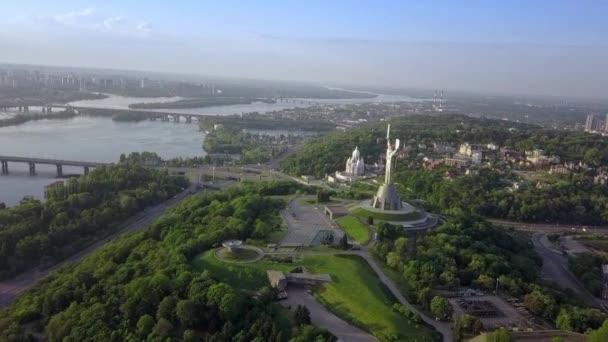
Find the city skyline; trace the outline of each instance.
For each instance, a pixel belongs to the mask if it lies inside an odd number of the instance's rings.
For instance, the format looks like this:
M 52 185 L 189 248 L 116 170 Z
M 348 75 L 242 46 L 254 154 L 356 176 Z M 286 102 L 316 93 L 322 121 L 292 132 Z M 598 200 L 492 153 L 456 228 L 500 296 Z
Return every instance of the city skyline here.
M 547 3 L 512 2 L 500 4 L 434 2 L 433 6 L 387 1 L 377 3 L 317 2 L 302 4 L 269 1 L 254 5 L 243 2 L 217 3 L 198 3 L 183 1 L 175 6 L 151 4 L 141 8 L 134 4 L 109 1 L 103 3 L 66 1 L 52 2 L 26 1 L 18 4 L 5 4 L 0 25 L 0 40 L 6 48 L 1 62 L 185 73 L 226 77 L 317 82 L 329 84 L 350 84 L 472 91 L 476 92 L 605 98 L 608 70 L 603 62 L 608 56 L 604 37 L 608 30 L 601 15 L 608 8 L 607 4 L 591 2 L 557 2 Z

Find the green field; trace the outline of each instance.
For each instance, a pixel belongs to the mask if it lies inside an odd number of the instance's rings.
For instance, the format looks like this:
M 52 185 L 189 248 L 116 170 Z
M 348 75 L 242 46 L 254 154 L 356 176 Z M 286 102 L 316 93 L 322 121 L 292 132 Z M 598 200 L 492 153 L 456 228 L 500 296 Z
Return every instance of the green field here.
M 304 266 L 312 273 L 328 273 L 333 277 L 333 282 L 325 284 L 317 288 L 313 293 L 317 300 L 341 318 L 358 326 L 382 340 L 388 340 L 387 336 L 397 336 L 399 341 L 431 341 L 436 337 L 431 328 L 424 325 L 416 324 L 404 317 L 392 311 L 391 307 L 396 300 L 378 279 L 367 263 L 362 258 L 354 256 L 309 255 L 300 257 L 294 264 L 274 263 L 265 260 L 251 264 L 224 264 L 217 260 L 211 252 L 206 252 L 193 261 L 193 269 L 200 271 L 208 269 L 222 281 L 244 289 L 254 289 L 267 285 L 265 270 L 270 269 L 288 271 L 297 266 Z
M 219 256 L 225 260 L 234 261 L 246 261 L 255 259 L 260 254 L 255 250 L 243 248 L 239 248 L 234 250 L 234 252 L 229 251 L 228 249 L 224 249 L 220 251 Z
M 422 218 L 422 215 L 418 211 L 410 212 L 412 213 L 395 214 L 385 213 L 368 210 L 363 208 L 359 207 L 350 211 L 355 215 L 363 218 L 372 217 L 375 219 L 385 221 L 409 221 L 416 220 Z
M 360 244 L 363 244 L 369 241 L 370 237 L 370 232 L 367 226 L 360 221 L 357 217 L 351 216 L 344 216 L 334 220 L 346 233 L 350 238 Z

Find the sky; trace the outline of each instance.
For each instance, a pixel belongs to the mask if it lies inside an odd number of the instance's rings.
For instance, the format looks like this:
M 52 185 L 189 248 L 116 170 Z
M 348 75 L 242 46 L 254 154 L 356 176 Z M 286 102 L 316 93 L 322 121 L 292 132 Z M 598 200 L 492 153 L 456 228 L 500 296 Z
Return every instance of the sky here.
M 15 63 L 157 71 L 256 79 L 305 81 L 331 85 L 349 84 L 411 88 L 448 89 L 479 92 L 608 98 L 608 1 L 562 0 L 456 1 L 317 0 L 239 1 L 193 1 L 127 0 L 117 1 L 21 0 L 3 2 L 0 16 L 0 63 Z

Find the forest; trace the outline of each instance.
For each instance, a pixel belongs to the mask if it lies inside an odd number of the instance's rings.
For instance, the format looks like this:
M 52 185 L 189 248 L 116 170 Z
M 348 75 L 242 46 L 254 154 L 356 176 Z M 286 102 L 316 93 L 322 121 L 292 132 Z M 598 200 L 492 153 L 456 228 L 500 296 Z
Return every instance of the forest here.
M 63 184 L 52 186 L 46 192 L 44 202 L 28 197 L 24 198 L 18 205 L 0 210 L 0 279 L 10 277 L 36 266 L 48 267 L 72 255 L 85 247 L 117 230 L 125 219 L 147 207 L 165 201 L 189 185 L 185 178 L 170 176 L 166 173 L 136 165 L 115 164 L 95 168 L 87 175 L 77 178 L 71 178 Z
M 475 144 L 493 143 L 499 146 L 509 146 L 520 152 L 533 149 L 541 149 L 550 155 L 558 155 L 564 161 L 584 161 L 593 166 L 608 165 L 608 138 L 581 132 L 563 131 L 547 129 L 538 126 L 494 119 L 476 118 L 455 114 L 445 114 L 440 116 L 422 115 L 413 115 L 391 119 L 391 139 L 399 138 L 403 144 L 417 150 L 415 146 L 421 143 L 431 147 L 434 142 L 450 142 L 457 146 L 461 143 L 467 142 Z M 335 132 L 310 140 L 297 154 L 285 159 L 281 166 L 285 172 L 296 175 L 306 174 L 322 177 L 337 170 L 343 169 L 345 160 L 356 145 L 367 163 L 375 162 L 386 147 L 386 123 L 364 125 L 346 132 Z M 410 159 L 417 155 L 410 153 Z
M 506 174 L 484 168 L 476 175 L 465 176 L 448 179 L 444 177 L 446 169 L 437 170 L 404 170 L 397 173 L 395 179 L 404 189 L 405 197 L 423 199 L 432 210 L 449 214 L 459 212 L 468 212 L 488 217 L 528 222 L 553 222 L 565 224 L 577 224 L 600 225 L 608 224 L 608 188 L 595 186 L 591 177 L 580 175 L 572 175 L 553 183 L 544 184 L 542 188 L 531 187 L 515 190 L 508 188 L 509 182 L 505 180 Z
M 372 253 L 400 276 L 411 300 L 434 313 L 440 308 L 441 296 L 433 296 L 433 290 L 457 290 L 459 286 L 478 288 L 490 293 L 497 289 L 502 293 L 521 299 L 528 310 L 533 314 L 543 318 L 560 329 L 584 333 L 589 329 L 598 329 L 608 317 L 604 312 L 581 303 L 571 291 L 563 291 L 553 284 L 547 284 L 539 278 L 541 262 L 525 239 L 492 225 L 481 218 L 471 215 L 453 216 L 445 225 L 425 235 L 416 237 L 412 242 L 401 229 L 385 224 L 378 226 L 378 242 L 372 249 Z
M 229 129 L 225 128 L 207 133 L 204 138 L 203 147 L 206 152 L 214 154 L 240 154 L 238 161 L 242 164 L 257 163 L 264 163 L 279 155 L 287 150 L 287 145 L 277 143 L 280 137 L 275 137 L 268 135 L 253 134 L 241 131 L 240 129 Z M 292 136 L 286 138 L 292 141 L 297 141 L 302 138 Z
M 253 297 L 217 280 L 211 270 L 194 271 L 190 263 L 199 254 L 219 245 L 224 239 L 262 237 L 279 228 L 278 210 L 286 204 L 271 195 L 286 195 L 308 190 L 293 182 L 246 183 L 220 192 L 207 193 L 186 199 L 144 231 L 132 234 L 111 242 L 76 265 L 66 265 L 20 297 L 11 308 L 0 313 L 0 340 L 29 341 L 34 336 L 45 336 L 50 341 L 82 341 L 86 340 L 109 341 L 291 341 L 295 342 L 334 341 L 333 337 L 326 332 L 309 325 L 309 316 L 300 309 L 294 317 L 272 302 L 275 296 L 269 287 L 261 288 Z
M 563 161 L 584 161 L 592 165 L 608 165 L 608 139 L 587 133 L 550 130 L 535 126 L 499 120 L 472 118 L 451 113 L 439 116 L 413 115 L 391 120 L 391 137 L 400 139 L 404 145 L 410 147 L 408 154 L 397 162 L 396 182 L 400 184 L 401 193 L 405 198 L 426 200 L 433 210 L 448 213 L 455 211 L 463 211 L 491 217 L 531 222 L 576 223 L 581 224 L 600 225 L 608 223 L 608 188 L 595 186 L 591 176 L 584 174 L 570 175 L 557 182 L 546 184 L 540 189 L 533 186 L 515 191 L 506 189 L 509 185 L 504 170 L 481 170 L 480 175 L 445 179 L 446 168 L 435 170 L 414 169 L 420 153 L 428 153 L 423 149 L 419 149 L 418 144 L 432 146 L 433 142 L 450 142 L 457 146 L 462 142 L 479 143 L 494 143 L 500 146 L 509 146 L 522 152 L 535 148 L 544 149 L 546 153 L 559 155 Z M 386 123 L 369 125 L 343 132 L 336 132 L 307 141 L 297 153 L 286 158 L 281 162 L 281 170 L 294 175 L 311 175 L 321 178 L 338 170 L 343 170 L 345 161 L 354 147 L 358 147 L 367 164 L 373 164 L 386 149 Z

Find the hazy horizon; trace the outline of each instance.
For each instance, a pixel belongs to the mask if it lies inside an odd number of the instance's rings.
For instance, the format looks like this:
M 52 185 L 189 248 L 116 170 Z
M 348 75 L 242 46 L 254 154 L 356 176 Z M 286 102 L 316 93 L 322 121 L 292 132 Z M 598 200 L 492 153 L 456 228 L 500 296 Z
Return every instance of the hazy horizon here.
M 584 2 L 555 2 L 539 4 L 520 1 L 498 4 L 434 2 L 435 6 L 385 1 L 374 3 L 325 2 L 289 3 L 268 1 L 261 5 L 242 2 L 218 3 L 177 2 L 170 6 L 155 4 L 138 5 L 111 1 L 98 4 L 71 1 L 25 1 L 4 5 L 0 26 L 0 41 L 4 47 L 0 62 L 7 63 L 102 68 L 215 76 L 219 77 L 343 84 L 429 89 L 451 89 L 468 92 L 543 95 L 607 99 L 608 84 L 608 46 L 605 41 L 608 26 L 602 16 L 608 9 L 608 3 Z

